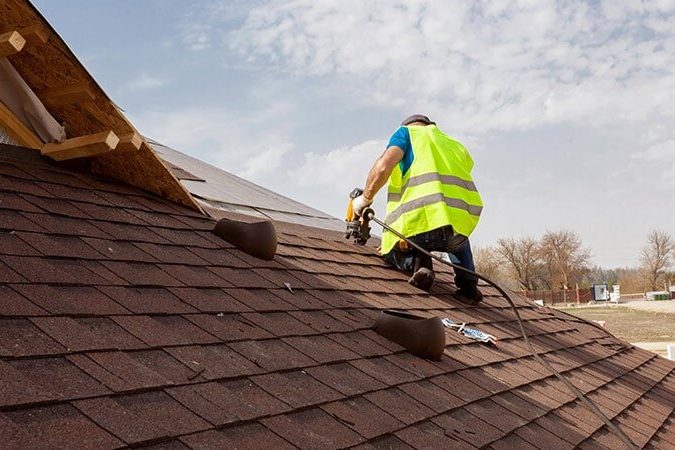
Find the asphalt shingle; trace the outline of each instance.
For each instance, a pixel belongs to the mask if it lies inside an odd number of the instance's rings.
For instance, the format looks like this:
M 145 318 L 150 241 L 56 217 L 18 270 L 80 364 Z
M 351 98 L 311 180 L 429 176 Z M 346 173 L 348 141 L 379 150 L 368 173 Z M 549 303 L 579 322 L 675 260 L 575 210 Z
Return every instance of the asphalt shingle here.
M 143 444 L 174 448 L 228 446 L 284 448 L 347 447 L 556 448 L 616 446 L 616 437 L 527 352 L 505 300 L 485 287 L 486 302 L 471 309 L 455 300 L 450 271 L 439 271 L 437 288 L 429 294 L 416 290 L 378 257 L 374 248 L 353 245 L 336 232 L 278 222 L 279 248 L 274 261 L 257 260 L 209 233 L 215 221 L 133 188 L 55 168 L 40 160 L 4 162 L 0 155 L 0 440 L 12 447 L 64 446 L 86 438 L 96 448 Z M 578 319 L 516 299 L 533 343 L 546 359 L 584 391 L 640 446 L 665 449 L 674 440 L 675 364 L 631 346 Z M 466 322 L 500 337 L 500 347 L 490 348 L 449 331 L 446 350 L 440 361 L 421 360 L 370 329 L 382 308 L 397 308 Z

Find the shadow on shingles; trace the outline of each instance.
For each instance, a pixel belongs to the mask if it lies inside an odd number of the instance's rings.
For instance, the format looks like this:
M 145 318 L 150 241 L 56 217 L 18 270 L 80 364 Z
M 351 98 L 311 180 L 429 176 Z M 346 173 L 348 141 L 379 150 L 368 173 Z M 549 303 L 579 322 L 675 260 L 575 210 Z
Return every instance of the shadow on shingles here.
M 540 353 L 545 353 L 553 351 L 564 352 L 564 355 L 558 355 L 570 364 L 578 367 L 571 371 L 578 371 L 582 367 L 603 377 L 621 375 L 608 383 L 641 391 L 643 396 L 650 391 L 658 379 L 645 376 L 645 384 L 637 383 L 631 374 L 635 369 L 628 369 L 637 364 L 623 364 L 621 360 L 631 348 L 627 346 L 602 329 L 594 329 L 596 333 L 588 338 L 610 350 L 613 354 L 602 357 L 587 348 L 589 341 L 580 344 L 578 340 L 554 331 L 526 320 L 526 329 L 532 338 Z M 495 308 L 482 304 L 471 306 L 462 303 L 453 296 L 455 286 L 452 280 L 455 276 L 451 270 L 438 271 L 439 280 L 428 294 L 422 291 L 417 295 L 428 295 L 447 304 L 450 309 L 462 308 L 462 311 L 476 318 L 477 322 L 494 320 L 497 314 L 503 322 L 515 324 L 516 319 L 511 309 L 503 307 Z M 340 291 L 341 297 L 352 297 L 350 301 L 369 309 L 382 309 L 346 292 Z M 651 398 L 664 407 L 671 407 L 668 398 L 655 394 Z M 511 361 L 517 363 L 518 358 L 529 358 L 528 355 L 516 357 L 520 352 L 511 353 L 497 348 L 495 351 L 514 357 Z M 516 304 L 518 308 L 540 310 L 536 306 L 524 301 Z M 658 388 L 663 390 L 666 396 L 673 397 L 675 393 L 671 388 L 662 385 Z M 552 320 L 564 320 L 573 324 L 579 322 L 577 318 L 566 319 L 550 314 Z M 643 355 L 644 362 L 637 369 L 652 359 L 651 355 Z M 401 305 L 399 309 L 416 310 L 409 306 Z M 401 272 L 392 267 L 388 267 L 392 274 Z M 420 309 L 420 314 L 427 316 L 429 310 Z M 485 374 L 493 382 L 502 383 L 497 379 Z M 514 326 L 514 334 L 519 337 L 519 330 Z M 583 335 L 588 335 L 588 330 L 578 330 Z M 544 404 L 538 404 L 543 409 L 550 411 Z M 546 344 L 554 340 L 557 345 Z M 501 296 L 492 296 L 501 300 Z M 538 320 L 546 321 L 546 317 Z M 452 315 L 451 309 L 447 314 Z M 643 351 L 634 350 L 639 353 Z

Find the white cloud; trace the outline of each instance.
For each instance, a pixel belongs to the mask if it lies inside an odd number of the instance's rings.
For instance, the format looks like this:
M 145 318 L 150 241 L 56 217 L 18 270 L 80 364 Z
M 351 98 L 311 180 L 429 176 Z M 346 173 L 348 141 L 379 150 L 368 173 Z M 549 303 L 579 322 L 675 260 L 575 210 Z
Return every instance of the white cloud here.
M 633 258 L 652 217 L 663 215 L 663 207 L 671 202 L 675 167 L 668 142 L 674 141 L 675 98 L 675 1 L 538 1 L 354 0 L 260 0 L 232 7 L 229 0 L 206 0 L 208 6 L 188 18 L 197 38 L 183 43 L 207 43 L 209 60 L 214 62 L 214 78 L 236 78 L 234 103 L 227 108 L 185 109 L 159 121 L 156 136 L 167 135 L 166 142 L 226 169 L 251 176 L 269 188 L 341 217 L 350 188 L 363 185 L 367 170 L 384 148 L 384 134 L 395 126 L 391 121 L 417 111 L 431 115 L 445 130 L 467 144 L 477 162 L 475 176 L 487 206 L 476 239 L 490 242 L 503 235 L 523 233 L 536 234 L 551 226 L 568 226 L 607 248 L 605 258 Z M 238 97 L 244 97 L 259 119 L 243 120 L 236 114 Z M 280 102 L 275 112 L 265 115 L 271 99 Z M 275 169 L 266 172 L 266 158 Z M 616 250 L 618 241 L 626 250 Z
M 672 191 L 675 187 L 675 139 L 662 141 L 648 147 L 642 151 L 635 152 L 631 155 L 631 159 L 646 162 L 646 169 L 643 175 L 647 182 L 656 189 L 667 190 Z
M 363 187 L 368 170 L 380 154 L 384 151 L 386 142 L 379 140 L 370 140 L 354 146 L 335 149 L 324 154 L 310 152 L 303 155 L 303 160 L 297 168 L 288 170 L 288 179 L 294 183 L 293 190 L 297 192 L 297 198 L 301 199 L 334 215 L 341 216 L 347 201 L 349 191 L 355 187 Z M 384 211 L 384 195 L 378 195 L 375 204 L 379 211 Z
M 675 164 L 675 139 L 658 143 L 649 147 L 645 150 L 641 152 L 637 152 L 632 155 L 634 159 L 641 159 L 654 162 L 663 162 L 667 163 L 669 162 Z
M 362 184 L 365 178 L 364 168 L 369 167 L 383 151 L 385 147 L 385 141 L 371 140 L 352 147 L 344 147 L 336 149 L 324 154 L 319 154 L 311 152 L 305 154 L 303 163 L 298 168 L 291 171 L 291 175 L 297 184 L 307 187 L 318 186 L 336 187 L 341 185 Z
M 675 27 L 667 26 L 675 20 L 670 2 L 602 2 L 599 6 L 585 2 L 513 2 L 489 1 L 477 3 L 439 1 L 330 1 L 297 0 L 285 2 L 266 1 L 251 9 L 241 27 L 230 35 L 229 48 L 252 61 L 264 61 L 279 70 L 307 76 L 341 75 L 351 90 L 383 107 L 424 111 L 441 121 L 477 133 L 493 130 L 526 129 L 545 124 L 567 122 L 602 125 L 643 121 L 654 115 L 664 115 L 675 119 L 675 70 Z
M 253 176 L 265 169 L 263 162 L 265 157 L 269 159 L 268 164 L 279 164 L 282 157 L 293 147 L 289 142 L 285 125 L 281 124 L 275 129 L 268 127 L 263 135 L 259 132 L 261 123 L 266 123 L 287 109 L 285 103 L 268 103 L 268 107 L 257 113 L 244 114 L 222 107 L 199 107 L 193 106 L 170 111 L 147 111 L 131 118 L 143 134 L 164 144 L 194 156 L 229 171 Z
M 293 149 L 294 145 L 287 143 L 281 143 L 273 146 L 259 154 L 248 159 L 244 165 L 244 170 L 239 173 L 239 175 L 245 178 L 257 179 L 265 175 L 271 174 L 278 170 L 284 161 L 284 156 L 288 154 Z
M 207 24 L 193 22 L 189 22 L 184 25 L 182 31 L 182 42 L 189 50 L 196 51 L 201 51 L 210 48 L 212 44 L 211 39 L 211 35 L 213 31 L 212 27 Z
M 153 89 L 157 89 L 165 86 L 169 84 L 168 80 L 161 78 L 157 76 L 146 73 L 140 73 L 126 83 L 122 85 L 122 90 L 133 91 L 140 91 Z
M 202 51 L 207 50 L 220 43 L 226 34 L 225 30 L 228 24 L 241 19 L 251 5 L 245 0 L 205 0 L 198 6 L 194 6 L 190 3 L 186 4 L 184 16 L 180 31 L 181 39 L 183 46 L 192 51 Z

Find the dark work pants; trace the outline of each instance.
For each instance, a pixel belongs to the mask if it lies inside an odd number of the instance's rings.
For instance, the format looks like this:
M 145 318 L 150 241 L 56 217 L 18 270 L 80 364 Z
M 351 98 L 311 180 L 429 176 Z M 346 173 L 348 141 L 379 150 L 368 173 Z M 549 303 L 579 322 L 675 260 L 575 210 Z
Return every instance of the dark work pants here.
M 446 252 L 450 255 L 451 262 L 472 271 L 475 270 L 469 239 L 463 235 L 454 234 L 451 226 L 446 226 L 410 237 L 410 240 L 428 251 Z M 406 252 L 395 249 L 383 256 L 385 260 L 402 271 L 408 273 L 413 273 L 422 266 L 433 270 L 432 258 L 413 248 Z M 455 270 L 455 282 L 458 288 L 476 286 L 477 278 L 460 270 Z

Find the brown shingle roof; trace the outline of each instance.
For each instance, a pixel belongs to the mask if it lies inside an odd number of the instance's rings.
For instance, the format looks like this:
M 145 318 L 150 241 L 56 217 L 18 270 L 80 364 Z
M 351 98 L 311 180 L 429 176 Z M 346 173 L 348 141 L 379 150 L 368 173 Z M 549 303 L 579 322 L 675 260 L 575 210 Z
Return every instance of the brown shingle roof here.
M 126 444 L 161 444 L 178 446 L 311 447 L 377 446 L 531 448 L 620 447 L 616 437 L 559 382 L 528 354 L 506 301 L 485 286 L 486 302 L 474 308 L 455 301 L 451 277 L 445 272 L 430 295 L 412 288 L 399 273 L 387 267 L 371 248 L 351 245 L 339 233 L 278 222 L 280 248 L 273 262 L 254 259 L 209 233 L 214 221 L 143 192 L 52 166 L 37 159 L 13 159 L 11 147 L 0 146 L 0 441 L 10 447 L 73 446 L 114 447 Z M 581 389 L 639 446 L 666 448 L 675 441 L 675 363 L 628 345 L 580 319 L 518 299 L 518 306 L 537 351 Z M 419 360 L 369 329 L 382 307 L 410 309 L 421 315 L 439 315 L 470 323 L 501 339 L 497 350 L 451 332 L 442 361 Z

